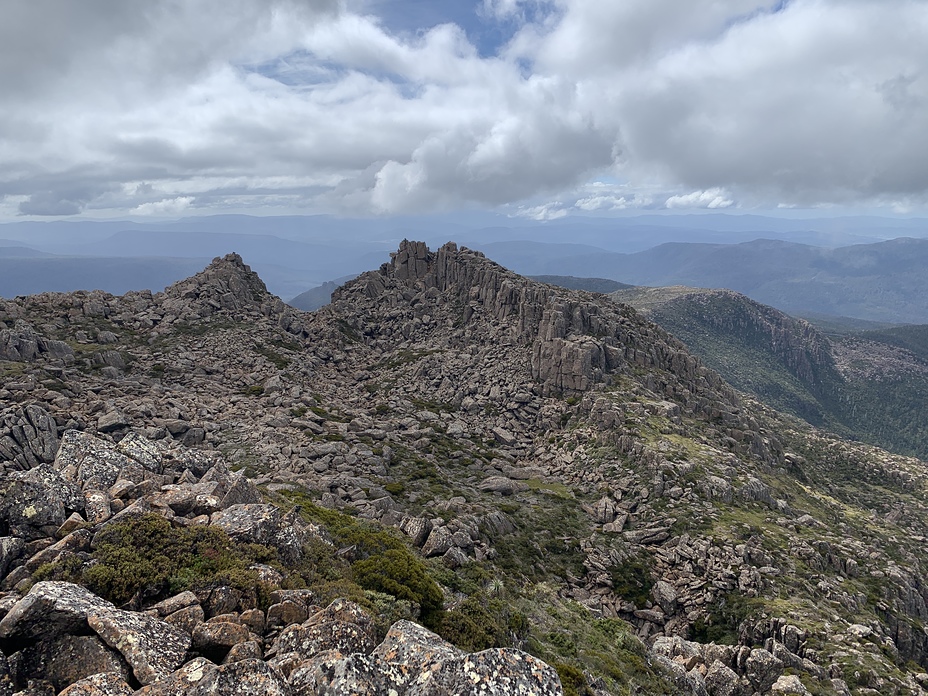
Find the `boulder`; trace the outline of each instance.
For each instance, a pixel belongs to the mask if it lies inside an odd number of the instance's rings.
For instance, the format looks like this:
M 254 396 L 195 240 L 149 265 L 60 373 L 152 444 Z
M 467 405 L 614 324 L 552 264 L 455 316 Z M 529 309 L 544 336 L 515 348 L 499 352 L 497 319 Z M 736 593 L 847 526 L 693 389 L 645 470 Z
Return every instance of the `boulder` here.
M 100 673 L 110 673 L 124 681 L 129 678 L 130 669 L 119 653 L 111 649 L 96 635 L 79 636 L 63 634 L 51 640 L 42 640 L 23 649 L 19 655 L 17 670 L 24 679 L 43 679 L 48 681 L 59 691 L 84 678 Z
M 55 581 L 44 581 L 35 584 L 26 596 L 19 600 L 0 622 L 0 641 L 18 641 L 51 640 L 62 634 L 88 634 L 88 616 L 97 612 L 114 611 L 115 606 L 82 587 L 71 583 Z
M 136 679 L 143 685 L 150 684 L 166 677 L 182 663 L 191 644 L 190 635 L 164 622 L 144 614 L 113 609 L 91 613 L 87 620 L 88 624 L 111 647 L 119 651 L 131 667 Z
M 527 696 L 563 696 L 563 690 L 557 672 L 551 667 L 537 658 L 518 650 L 510 648 L 498 648 L 483 651 L 456 659 L 443 662 L 440 667 L 415 677 L 406 692 L 407 696 L 438 696 L 448 694 L 459 696 L 482 696 L 486 694 L 523 694 Z
M 74 430 L 66 430 L 63 435 L 53 466 L 66 477 L 82 487 L 91 487 L 99 489 L 107 489 L 115 483 L 122 469 L 134 463 L 126 455 L 116 450 L 112 444 L 89 434 Z
M 132 696 L 135 692 L 118 673 L 110 672 L 102 672 L 79 680 L 60 692 L 59 696 Z
M 224 530 L 231 538 L 242 542 L 259 544 L 276 548 L 282 561 L 289 564 L 298 562 L 303 553 L 303 547 L 310 535 L 308 527 L 292 517 L 285 518 L 275 506 L 266 504 L 237 504 L 211 515 L 210 523 Z
M 738 675 L 730 668 L 719 661 L 715 661 L 710 666 L 705 676 L 704 680 L 705 686 L 709 696 L 740 696 L 742 690 Z
M 495 492 L 507 496 L 511 495 L 517 492 L 525 491 L 529 489 L 528 485 L 520 481 L 501 476 L 492 476 L 483 480 L 478 486 L 481 491 L 490 492 Z
M 770 652 L 765 649 L 760 648 L 752 650 L 745 662 L 745 675 L 757 691 L 761 693 L 767 693 L 783 671 L 783 663 Z

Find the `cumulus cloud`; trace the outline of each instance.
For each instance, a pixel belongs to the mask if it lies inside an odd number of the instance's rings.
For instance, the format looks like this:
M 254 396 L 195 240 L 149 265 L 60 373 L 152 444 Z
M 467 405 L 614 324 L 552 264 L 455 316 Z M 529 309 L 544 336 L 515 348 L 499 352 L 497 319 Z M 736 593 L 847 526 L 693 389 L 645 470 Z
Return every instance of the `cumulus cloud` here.
M 138 215 L 153 215 L 178 214 L 189 208 L 196 198 L 191 196 L 181 196 L 175 198 L 149 202 L 138 205 L 131 212 Z
M 97 210 L 168 216 L 195 202 L 196 209 L 253 208 L 388 215 L 432 210 L 508 206 L 532 217 L 644 207 L 810 206 L 857 203 L 918 210 L 928 205 L 928 41 L 928 4 L 911 0 L 629 0 L 613 3 L 560 0 L 474 0 L 474 18 L 507 27 L 507 40 L 491 52 L 477 49 L 463 26 L 439 21 L 414 32 L 394 32 L 380 14 L 388 4 L 373 0 L 150 0 L 144 4 L 112 0 L 36 0 L 11 4 L 0 27 L 0 64 L 17 68 L 0 71 L 0 207 L 29 215 L 65 215 Z M 619 190 L 596 190 L 587 184 L 606 174 L 624 182 Z M 412 0 L 389 2 L 394 13 Z
M 708 190 L 691 192 L 687 194 L 670 196 L 666 201 L 665 205 L 667 209 L 684 208 L 693 208 L 722 209 L 727 208 L 733 205 L 734 201 L 727 197 L 724 191 L 717 188 Z

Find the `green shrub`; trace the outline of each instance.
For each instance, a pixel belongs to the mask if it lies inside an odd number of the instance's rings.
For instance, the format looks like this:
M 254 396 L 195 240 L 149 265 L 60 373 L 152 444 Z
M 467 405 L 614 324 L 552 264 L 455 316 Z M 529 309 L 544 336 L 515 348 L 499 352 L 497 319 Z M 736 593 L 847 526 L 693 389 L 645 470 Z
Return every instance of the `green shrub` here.
M 425 564 L 406 547 L 389 549 L 355 562 L 352 567 L 355 582 L 363 588 L 392 595 L 398 599 L 410 601 L 420 605 L 424 620 L 432 613 L 441 609 L 443 602 L 443 594 L 437 583 L 429 575 Z
M 587 686 L 587 682 L 582 670 L 572 665 L 560 662 L 551 665 L 556 669 L 564 691 L 565 696 L 585 696 L 592 693 Z
M 632 557 L 611 569 L 611 576 L 615 594 L 633 603 L 638 607 L 643 607 L 650 598 L 650 593 L 654 583 L 648 563 L 642 557 Z
M 256 573 L 248 568 L 254 563 L 273 561 L 276 555 L 274 550 L 262 546 L 232 542 L 226 533 L 217 527 L 201 526 L 174 528 L 169 521 L 157 514 L 147 514 L 105 527 L 100 533 L 89 563 L 77 563 L 74 556 L 60 563 L 42 567 L 36 574 L 36 579 L 66 579 L 83 585 L 97 594 L 117 604 L 123 604 L 135 598 L 151 599 L 201 587 L 224 584 L 246 591 L 255 591 L 258 583 Z

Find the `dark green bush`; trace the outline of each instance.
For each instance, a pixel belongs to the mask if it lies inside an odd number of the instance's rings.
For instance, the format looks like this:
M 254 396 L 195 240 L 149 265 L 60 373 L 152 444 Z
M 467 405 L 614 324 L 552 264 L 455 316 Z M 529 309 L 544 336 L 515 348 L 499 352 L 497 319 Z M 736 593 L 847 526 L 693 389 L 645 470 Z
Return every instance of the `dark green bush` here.
M 429 575 L 425 564 L 407 548 L 392 548 L 355 562 L 352 567 L 355 582 L 364 588 L 392 595 L 397 598 L 412 601 L 420 606 L 424 618 L 441 608 L 443 603 L 443 594 L 439 586 Z
M 582 671 L 578 668 L 572 665 L 560 662 L 551 665 L 556 669 L 564 691 L 565 696 L 586 696 L 592 693 L 587 686 L 587 681 Z
M 108 526 L 100 533 L 89 563 L 77 563 L 72 559 L 40 568 L 34 579 L 66 579 L 84 585 L 97 594 L 117 604 L 123 604 L 137 597 L 152 599 L 189 589 L 224 584 L 246 591 L 256 591 L 257 574 L 248 567 L 254 563 L 274 561 L 276 553 L 273 549 L 256 545 L 234 543 L 219 527 L 199 526 L 174 528 L 169 521 L 157 514 L 148 514 Z

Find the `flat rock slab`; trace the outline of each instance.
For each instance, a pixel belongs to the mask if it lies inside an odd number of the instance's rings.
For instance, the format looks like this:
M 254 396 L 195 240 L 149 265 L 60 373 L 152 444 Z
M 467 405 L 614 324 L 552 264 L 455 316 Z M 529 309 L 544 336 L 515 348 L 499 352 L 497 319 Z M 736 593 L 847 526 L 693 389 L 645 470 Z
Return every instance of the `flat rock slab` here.
M 71 583 L 55 581 L 42 581 L 33 586 L 29 593 L 14 605 L 0 623 L 0 640 L 31 640 L 55 637 L 65 633 L 78 634 L 87 632 L 87 617 L 95 612 L 115 611 L 115 606 L 82 587 Z
M 90 614 L 87 621 L 90 627 L 111 647 L 119 651 L 131 667 L 136 678 L 143 685 L 150 684 L 168 676 L 182 663 L 191 644 L 191 637 L 187 633 L 164 622 L 147 615 L 115 609 Z

